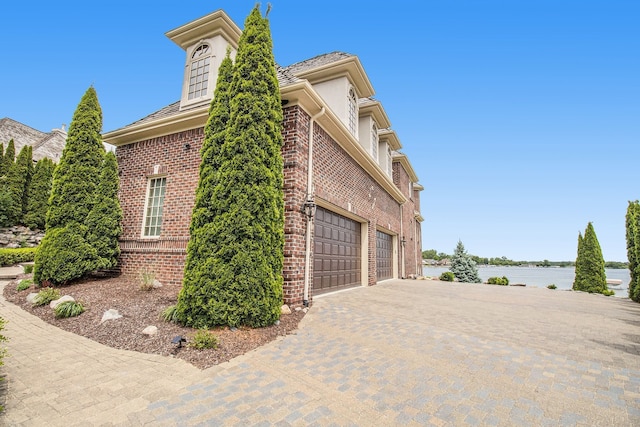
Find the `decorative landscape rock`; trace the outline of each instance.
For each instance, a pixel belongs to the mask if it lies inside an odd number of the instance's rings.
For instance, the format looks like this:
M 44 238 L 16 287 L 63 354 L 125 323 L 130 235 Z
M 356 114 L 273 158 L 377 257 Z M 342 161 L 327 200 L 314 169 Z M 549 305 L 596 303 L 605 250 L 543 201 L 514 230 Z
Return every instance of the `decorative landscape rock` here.
M 102 323 L 108 320 L 113 320 L 121 318 L 123 316 L 115 309 L 110 309 L 106 311 L 105 312 L 102 317 L 101 322 Z
M 65 295 L 60 298 L 56 300 L 51 301 L 49 305 L 50 305 L 50 308 L 54 309 L 60 304 L 64 302 L 71 301 L 75 301 L 75 300 L 72 296 L 66 295 Z
M 162 287 L 162 283 L 159 280 L 155 279 L 154 280 L 152 286 L 155 290 L 155 288 L 160 288 Z
M 26 298 L 26 301 L 31 304 L 33 304 L 38 293 L 29 293 Z
M 158 330 L 156 326 L 151 325 L 147 327 L 142 331 L 142 334 L 150 336 L 156 335 Z
M 281 306 L 281 314 L 286 314 L 288 315 L 292 313 L 291 310 L 288 305 L 285 304 Z

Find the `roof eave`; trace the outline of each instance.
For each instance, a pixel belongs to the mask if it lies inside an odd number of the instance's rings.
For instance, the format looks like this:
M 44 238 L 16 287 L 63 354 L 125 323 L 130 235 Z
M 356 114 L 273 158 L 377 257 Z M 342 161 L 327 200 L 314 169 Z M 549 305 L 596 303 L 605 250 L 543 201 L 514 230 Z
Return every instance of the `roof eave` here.
M 196 108 L 180 112 L 174 115 L 157 119 L 153 121 L 146 121 L 139 124 L 135 124 L 103 134 L 103 141 L 116 147 L 132 143 L 179 132 L 205 126 L 208 115 L 208 105 L 204 105 Z

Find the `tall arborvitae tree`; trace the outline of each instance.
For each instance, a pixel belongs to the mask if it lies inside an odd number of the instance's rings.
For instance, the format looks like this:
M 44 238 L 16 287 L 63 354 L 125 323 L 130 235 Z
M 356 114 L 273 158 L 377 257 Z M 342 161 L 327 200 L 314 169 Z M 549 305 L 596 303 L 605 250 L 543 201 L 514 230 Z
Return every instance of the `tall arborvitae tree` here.
M 281 152 L 282 140 L 281 132 L 282 112 L 268 19 L 262 17 L 257 5 L 246 19 L 244 30 L 239 42 L 230 90 L 230 110 L 224 143 L 214 161 L 218 166 L 211 195 L 209 216 L 211 220 L 202 236 L 213 249 L 203 250 L 204 245 L 192 245 L 190 270 L 185 271 L 185 286 L 178 303 L 178 316 L 182 322 L 195 327 L 210 326 L 218 324 L 260 326 L 272 324 L 279 318 L 282 301 L 284 226 L 283 164 Z M 208 270 L 208 277 L 201 273 Z
M 0 143 L 0 177 L 4 175 L 5 174 L 4 167 L 4 144 L 2 143 Z
M 463 243 L 459 240 L 452 256 L 450 270 L 460 282 L 467 283 L 481 283 L 476 264 L 470 255 L 466 253 Z
M 637 200 L 629 203 L 626 216 L 626 229 L 627 251 L 630 273 L 629 294 L 629 298 L 636 302 L 640 302 L 640 214 L 640 204 Z
M 8 143 L 7 147 L 5 151 L 2 159 L 2 163 L 0 166 L 0 176 L 8 174 L 9 169 L 15 160 L 15 146 L 14 141 L 12 138 Z
M 606 283 L 605 264 L 601 249 L 595 231 L 590 221 L 581 240 L 579 237 L 578 250 L 578 255 L 576 261 L 575 280 L 574 278 L 573 290 L 577 290 L 592 293 L 613 294 L 609 291 Z
M 48 282 L 55 284 L 61 284 L 81 277 L 94 268 L 97 256 L 96 251 L 87 241 L 88 229 L 84 222 L 93 207 L 95 191 L 100 177 L 100 169 L 105 151 L 101 140 L 102 114 L 95 89 L 91 86 L 83 96 L 74 114 L 69 128 L 67 140 L 59 165 L 55 168 L 49 208 L 46 219 L 46 232 L 35 258 L 34 279 L 37 283 Z
M 113 152 L 107 152 L 105 155 L 98 186 L 96 190 L 93 207 L 87 218 L 86 224 L 88 228 L 88 243 L 96 249 L 97 255 L 95 269 L 106 269 L 116 266 L 120 252 L 118 239 L 122 231 L 121 223 L 123 214 L 118 199 L 119 177 L 116 157 Z
M 24 224 L 32 229 L 44 230 L 49 198 L 50 196 L 55 165 L 51 159 L 47 158 L 43 158 L 36 163 L 33 176 L 28 191 L 28 204 L 26 213 L 24 217 Z
M 183 286 L 179 295 L 176 314 L 180 322 L 190 325 L 205 326 L 224 323 L 216 318 L 216 312 L 221 302 L 219 296 L 226 283 L 217 277 L 217 272 L 210 268 L 210 264 L 214 261 L 220 248 L 214 243 L 217 235 L 212 221 L 216 214 L 213 192 L 219 177 L 219 165 L 218 156 L 225 139 L 229 117 L 229 90 L 233 74 L 233 64 L 227 51 L 227 55 L 220 65 L 213 99 L 209 109 L 209 116 L 205 129 L 205 137 L 201 151 L 201 160 L 198 185 L 190 226 L 190 237 L 187 249 Z
M 11 201 L 9 219 L 12 225 L 22 224 L 23 214 L 26 210 L 28 187 L 30 182 L 33 169 L 31 153 L 32 151 L 30 146 L 23 146 L 16 160 L 11 166 L 7 174 L 6 185 L 11 195 Z

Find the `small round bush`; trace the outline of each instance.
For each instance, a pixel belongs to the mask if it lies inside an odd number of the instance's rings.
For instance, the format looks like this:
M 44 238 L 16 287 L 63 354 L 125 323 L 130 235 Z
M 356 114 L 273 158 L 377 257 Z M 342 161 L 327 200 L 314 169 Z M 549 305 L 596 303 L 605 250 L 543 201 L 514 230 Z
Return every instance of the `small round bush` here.
M 189 346 L 199 350 L 206 349 L 213 349 L 217 348 L 218 342 L 217 337 L 206 329 L 200 329 L 195 334 L 191 340 Z
M 48 304 L 52 301 L 56 300 L 60 298 L 60 292 L 54 288 L 48 287 L 41 290 L 36 296 L 33 303 L 34 306 L 42 306 Z
M 558 287 L 554 284 L 551 284 L 547 286 L 548 289 L 552 289 L 552 290 L 557 288 Z
M 22 291 L 27 289 L 30 288 L 33 283 L 33 280 L 31 279 L 24 279 L 20 281 L 16 288 L 17 291 Z
M 508 278 L 505 276 L 501 277 L 490 277 L 487 282 L 489 284 L 495 285 L 508 286 L 509 282 Z
M 68 318 L 77 316 L 83 313 L 85 310 L 84 306 L 80 302 L 74 301 L 65 301 L 56 306 L 54 310 L 55 316 L 57 318 Z
M 606 296 L 611 296 L 615 295 L 615 291 L 608 289 L 604 289 L 606 290 L 602 291 L 602 294 Z
M 451 271 L 447 271 L 445 272 L 443 272 L 438 279 L 442 281 L 453 282 L 455 278 L 454 273 L 450 272 Z
M 27 264 L 23 265 L 23 270 L 24 274 L 30 274 L 33 272 L 34 266 L 33 264 Z

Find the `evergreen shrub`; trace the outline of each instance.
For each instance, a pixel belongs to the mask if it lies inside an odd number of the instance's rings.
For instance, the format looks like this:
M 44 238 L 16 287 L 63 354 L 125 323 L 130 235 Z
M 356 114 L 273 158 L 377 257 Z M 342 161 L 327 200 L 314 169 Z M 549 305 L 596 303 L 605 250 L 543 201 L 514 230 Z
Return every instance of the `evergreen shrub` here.
M 41 284 L 47 282 L 56 285 L 64 284 L 81 277 L 87 272 L 92 270 L 96 260 L 96 250 L 88 244 L 85 238 L 87 227 L 83 225 L 72 225 L 48 230 L 40 245 L 35 257 L 34 281 Z
M 200 350 L 205 349 L 213 349 L 217 348 L 218 344 L 218 340 L 216 336 L 211 332 L 206 329 L 202 328 L 197 331 L 192 338 L 189 344 L 190 347 Z
M 547 286 L 548 289 L 552 289 L 553 290 L 557 288 L 558 287 L 554 284 L 551 284 Z
M 444 272 L 440 275 L 439 280 L 443 281 L 452 282 L 455 280 L 455 276 L 452 272 L 448 271 Z

